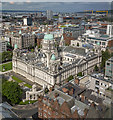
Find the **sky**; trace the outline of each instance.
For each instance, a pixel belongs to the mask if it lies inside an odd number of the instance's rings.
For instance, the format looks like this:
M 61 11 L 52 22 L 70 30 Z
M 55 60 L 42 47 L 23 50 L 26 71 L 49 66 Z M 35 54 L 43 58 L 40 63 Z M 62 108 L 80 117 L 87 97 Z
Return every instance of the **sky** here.
M 3 2 L 112 2 L 113 0 L 0 0 Z
M 32 2 L 28 3 L 24 2 L 14 2 L 16 3 L 3 2 L 2 7 L 3 10 L 30 10 L 41 11 L 52 10 L 54 12 L 81 12 L 85 10 L 108 10 L 112 7 L 111 6 L 109 2 L 92 2 L 94 3 L 90 2 L 48 2 L 50 3 L 46 2 Z

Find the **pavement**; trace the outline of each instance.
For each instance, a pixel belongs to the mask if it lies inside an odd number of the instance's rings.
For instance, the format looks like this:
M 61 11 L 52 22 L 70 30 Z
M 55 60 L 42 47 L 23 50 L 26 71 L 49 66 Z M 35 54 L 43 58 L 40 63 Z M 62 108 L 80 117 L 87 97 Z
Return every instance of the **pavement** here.
M 6 74 L 12 72 L 12 70 L 8 70 L 10 71 L 2 72 L 0 70 L 0 74 Z
M 26 105 L 21 105 L 13 106 L 12 111 L 13 111 L 21 118 L 26 118 L 30 117 L 38 112 L 38 102 L 35 102 L 37 103 Z

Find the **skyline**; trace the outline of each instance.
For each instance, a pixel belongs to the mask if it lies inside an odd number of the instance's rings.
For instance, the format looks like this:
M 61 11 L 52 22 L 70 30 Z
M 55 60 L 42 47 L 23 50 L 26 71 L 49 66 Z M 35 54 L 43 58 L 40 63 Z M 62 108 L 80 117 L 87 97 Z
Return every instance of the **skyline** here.
M 110 10 L 111 8 L 111 6 L 109 2 L 92 2 L 94 3 L 90 2 L 33 2 L 29 3 L 23 2 L 17 2 L 12 4 L 7 2 L 3 2 L 2 5 L 2 9 L 5 10 L 27 10 L 31 11 L 29 10 L 33 11 L 31 10 L 36 11 L 41 11 L 52 10 L 54 12 L 81 12 L 85 10 Z

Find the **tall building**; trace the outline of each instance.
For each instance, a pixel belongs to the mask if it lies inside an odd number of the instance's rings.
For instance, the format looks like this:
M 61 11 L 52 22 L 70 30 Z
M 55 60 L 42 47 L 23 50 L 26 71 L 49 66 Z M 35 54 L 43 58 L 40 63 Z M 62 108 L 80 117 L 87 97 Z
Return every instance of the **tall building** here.
M 110 59 L 106 61 L 105 72 L 105 76 L 110 78 L 113 79 L 113 57 L 110 58 Z
M 47 10 L 47 19 L 50 20 L 53 18 L 53 11 L 49 10 Z
M 28 17 L 25 17 L 23 20 L 23 25 L 26 25 L 31 26 L 32 24 L 32 18 Z
M 107 29 L 106 34 L 112 36 L 113 34 L 113 25 L 107 25 Z
M 61 23 L 63 22 L 63 16 L 61 15 L 59 15 L 59 20 L 58 18 L 60 24 Z

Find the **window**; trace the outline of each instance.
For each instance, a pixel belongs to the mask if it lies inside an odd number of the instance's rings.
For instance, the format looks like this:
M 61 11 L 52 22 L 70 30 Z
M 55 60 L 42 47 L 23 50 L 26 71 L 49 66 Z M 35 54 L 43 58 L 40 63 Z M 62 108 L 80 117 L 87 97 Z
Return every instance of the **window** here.
M 96 83 L 94 84 L 99 85 L 99 81 L 96 80 Z
M 107 65 L 110 65 L 110 63 L 107 63 Z
M 105 45 L 105 42 L 102 42 L 102 45 Z

